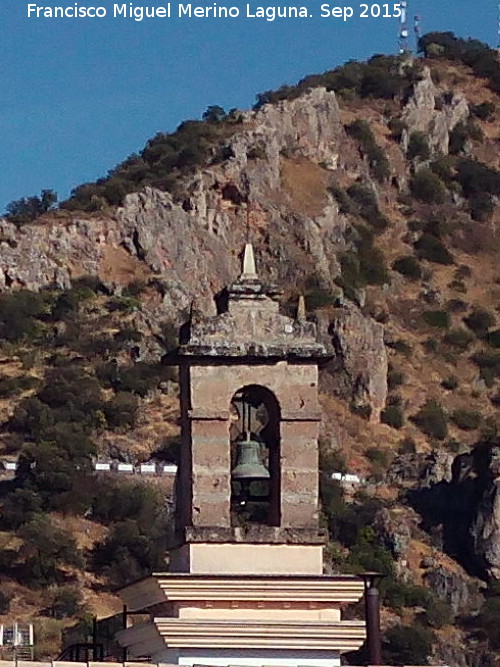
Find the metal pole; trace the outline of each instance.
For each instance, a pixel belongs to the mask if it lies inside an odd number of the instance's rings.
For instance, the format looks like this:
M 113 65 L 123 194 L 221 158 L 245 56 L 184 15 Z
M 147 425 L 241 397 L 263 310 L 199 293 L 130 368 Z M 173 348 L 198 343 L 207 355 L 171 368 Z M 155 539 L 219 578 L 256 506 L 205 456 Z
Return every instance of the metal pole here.
M 92 660 L 95 661 L 99 661 L 99 658 L 97 654 L 97 632 L 98 628 L 97 623 L 97 616 L 94 615 L 92 621 L 92 637 L 93 643 L 92 652 L 93 656 Z
M 382 665 L 382 652 L 381 643 L 380 620 L 380 602 L 379 591 L 373 583 L 369 588 L 365 583 L 365 608 L 366 624 L 367 644 L 369 660 L 369 664 L 375 666 Z
M 127 629 L 128 611 L 127 605 L 123 605 L 122 618 L 122 626 L 124 630 Z M 127 649 L 125 646 L 122 651 L 122 661 L 123 663 L 127 662 Z

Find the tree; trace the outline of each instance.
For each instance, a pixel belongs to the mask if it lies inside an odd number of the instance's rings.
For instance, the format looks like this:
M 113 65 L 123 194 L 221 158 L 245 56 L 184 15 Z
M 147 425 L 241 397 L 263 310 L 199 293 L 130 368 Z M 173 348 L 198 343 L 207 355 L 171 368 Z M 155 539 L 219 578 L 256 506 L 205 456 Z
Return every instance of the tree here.
M 12 201 L 6 206 L 6 217 L 17 226 L 21 226 L 36 219 L 36 218 L 52 209 L 55 205 L 57 201 L 57 195 L 53 190 L 43 189 L 40 196 L 33 196 Z
M 217 105 L 209 105 L 201 117 L 205 121 L 214 123 L 222 121 L 226 115 L 225 110 L 221 106 Z
M 417 625 L 410 626 L 397 626 L 392 628 L 385 633 L 383 653 L 384 664 L 403 665 L 424 665 L 428 664 L 428 656 L 431 654 L 433 635 L 432 631 Z
M 408 144 L 407 155 L 408 159 L 412 160 L 418 157 L 419 158 L 424 161 L 430 158 L 431 153 L 426 133 L 419 131 L 413 131 L 410 135 Z
M 1 516 L 2 522 L 6 527 L 16 529 L 23 524 L 31 521 L 34 515 L 40 512 L 42 503 L 39 495 L 33 490 L 29 488 L 18 488 L 4 497 L 2 504 L 2 514 Z
M 421 167 L 416 173 L 411 183 L 411 190 L 414 197 L 426 203 L 434 203 L 439 204 L 444 202 L 446 194 L 446 188 L 442 180 L 436 174 L 426 167 Z
M 430 399 L 422 406 L 417 414 L 412 419 L 422 431 L 429 436 L 442 440 L 446 438 L 448 431 L 448 419 L 442 407 L 437 401 Z
M 111 579 L 114 584 L 120 586 L 139 578 L 154 569 L 161 566 L 165 545 L 160 531 L 155 531 L 151 529 L 147 532 L 141 529 L 136 521 L 127 519 L 113 525 L 106 539 L 94 547 L 94 564 L 96 568 Z
M 51 614 L 54 618 L 61 619 L 75 616 L 81 612 L 82 596 L 81 591 L 77 588 L 73 586 L 62 586 L 56 588 L 52 593 L 51 597 L 52 597 L 49 608 Z
M 59 527 L 46 515 L 36 514 L 30 522 L 22 526 L 18 533 L 24 542 L 20 554 L 24 561 L 23 572 L 23 580 L 41 586 L 59 582 L 63 577 L 61 565 L 83 566 L 83 561 L 74 539 L 67 531 Z

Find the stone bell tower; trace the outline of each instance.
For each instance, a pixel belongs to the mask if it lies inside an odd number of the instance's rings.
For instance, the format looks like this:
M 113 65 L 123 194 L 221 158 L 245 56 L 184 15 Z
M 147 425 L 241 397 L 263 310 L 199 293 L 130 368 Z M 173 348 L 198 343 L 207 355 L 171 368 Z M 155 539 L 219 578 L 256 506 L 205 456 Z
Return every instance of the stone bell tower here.
M 153 575 L 120 591 L 130 611 L 149 613 L 151 621 L 125 629 L 117 637 L 132 659 L 148 656 L 157 661 L 188 665 L 265 665 L 327 667 L 340 665 L 340 653 L 360 647 L 366 633 L 362 621 L 341 621 L 341 606 L 359 600 L 363 593 L 363 582 L 351 576 L 326 576 L 322 574 L 323 538 L 318 529 L 318 433 L 321 416 L 318 400 L 318 363 L 328 356 L 322 344 L 317 343 L 315 325 L 306 320 L 302 302 L 295 319 L 279 314 L 278 289 L 263 284 L 257 274 L 251 244 L 246 245 L 241 276 L 227 288 L 227 309 L 212 318 L 193 311 L 186 341 L 180 347 L 177 359 L 180 369 L 182 430 L 183 437 L 177 496 L 177 547 L 170 553 L 170 572 Z

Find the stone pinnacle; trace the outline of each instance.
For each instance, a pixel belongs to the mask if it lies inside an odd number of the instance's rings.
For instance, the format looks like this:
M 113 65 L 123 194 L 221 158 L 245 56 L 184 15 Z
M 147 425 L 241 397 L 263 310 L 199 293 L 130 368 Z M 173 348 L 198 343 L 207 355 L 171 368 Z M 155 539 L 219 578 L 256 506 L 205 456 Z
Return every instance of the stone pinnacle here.
M 243 266 L 242 270 L 241 279 L 246 280 L 253 280 L 258 278 L 256 270 L 253 248 L 252 243 L 246 243 L 244 251 Z

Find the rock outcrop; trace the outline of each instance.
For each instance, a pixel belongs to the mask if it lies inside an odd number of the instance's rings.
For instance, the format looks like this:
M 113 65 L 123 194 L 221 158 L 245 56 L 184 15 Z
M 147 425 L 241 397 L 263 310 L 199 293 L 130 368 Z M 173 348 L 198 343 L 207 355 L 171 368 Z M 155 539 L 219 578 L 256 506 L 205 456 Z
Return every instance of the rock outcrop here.
M 500 579 L 500 446 L 491 447 L 488 467 L 482 470 L 477 481 L 481 491 L 480 501 L 477 505 L 476 513 L 470 529 L 473 542 L 474 552 L 483 563 L 488 575 L 496 579 Z
M 467 101 L 464 95 L 460 93 L 448 93 L 443 96 L 432 80 L 431 73 L 428 67 L 424 67 L 421 79 L 414 85 L 412 94 L 407 104 L 402 118 L 406 124 L 407 128 L 402 137 L 403 148 L 406 151 L 410 134 L 415 131 L 423 132 L 428 137 L 431 148 L 437 153 L 448 154 L 450 133 L 459 122 L 466 120 L 469 114 L 469 109 Z
M 353 304 L 335 309 L 329 322 L 328 335 L 336 356 L 325 382 L 329 391 L 353 403 L 356 407 L 369 409 L 369 419 L 374 422 L 379 420 L 381 411 L 384 409 L 387 395 L 387 374 L 388 364 L 383 335 L 383 326 L 366 316 Z M 325 331 L 325 324 L 319 329 Z

